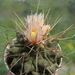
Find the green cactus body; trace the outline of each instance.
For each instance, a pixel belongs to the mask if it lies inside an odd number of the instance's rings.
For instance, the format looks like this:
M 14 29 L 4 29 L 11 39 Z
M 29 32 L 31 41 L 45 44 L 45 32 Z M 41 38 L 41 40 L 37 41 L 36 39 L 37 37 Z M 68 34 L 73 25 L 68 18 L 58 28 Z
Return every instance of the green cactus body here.
M 8 52 L 6 60 L 6 62 L 8 66 L 11 70 L 11 73 L 12 71 L 15 75 L 19 75 L 20 74 L 20 70 L 22 69 L 23 74 L 32 75 L 48 75 L 50 73 L 50 75 L 51 75 L 51 73 L 56 73 L 54 72 L 58 69 L 56 68 L 59 68 L 59 64 L 61 63 L 62 54 L 64 54 L 60 51 L 62 50 L 56 50 L 52 49 L 54 50 L 49 50 L 48 48 L 47 52 L 45 48 L 44 45 L 45 47 L 44 43 L 43 46 L 44 48 L 40 47 L 42 46 L 37 45 L 32 45 L 28 48 L 26 44 L 27 44 L 25 40 L 21 40 L 19 41 L 17 40 L 18 38 L 17 36 L 17 39 L 14 40 L 9 44 L 10 48 L 8 49 L 7 47 L 6 51 Z M 53 46 L 51 42 L 50 49 L 51 47 L 54 48 L 58 48 L 60 46 L 57 46 L 55 47 L 53 43 Z M 36 57 L 36 53 L 38 53 L 38 57 L 37 55 L 38 58 L 37 60 L 36 62 Z M 36 73 L 36 63 L 37 62 L 37 63 L 37 67 L 38 69 Z M 23 39 L 23 37 L 20 37 L 19 39 Z M 21 67 L 23 63 L 23 67 L 21 68 Z M 24 61 L 22 60 L 24 57 Z M 58 45 L 58 43 L 54 43 L 57 44 Z M 34 46 L 33 50 L 32 48 Z M 22 58 L 22 59 L 19 58 L 23 57 Z M 60 61 L 58 61 L 59 58 Z M 20 34 L 22 33 L 17 33 Z M 44 71 L 45 68 L 45 73 Z M 28 43 L 29 45 L 29 42 Z

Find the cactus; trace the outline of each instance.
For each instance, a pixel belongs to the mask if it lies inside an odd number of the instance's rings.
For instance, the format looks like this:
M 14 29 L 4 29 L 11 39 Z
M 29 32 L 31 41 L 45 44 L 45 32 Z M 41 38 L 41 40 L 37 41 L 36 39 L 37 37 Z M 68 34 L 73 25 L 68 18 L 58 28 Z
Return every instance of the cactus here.
M 60 47 L 59 42 L 57 38 L 58 37 L 51 37 L 50 39 L 49 32 L 51 31 L 52 27 L 49 25 L 45 25 L 44 20 L 45 22 L 44 18 L 44 14 L 40 13 L 38 16 L 37 13 L 36 14 L 28 16 L 27 17 L 26 19 L 25 17 L 26 26 L 24 26 L 24 28 L 25 30 L 16 31 L 16 37 L 13 39 L 12 40 L 7 46 L 5 52 L 5 57 L 6 55 L 5 60 L 6 64 L 11 72 L 14 74 L 12 75 L 54 75 L 57 69 L 59 68 L 62 61 L 63 53 Z

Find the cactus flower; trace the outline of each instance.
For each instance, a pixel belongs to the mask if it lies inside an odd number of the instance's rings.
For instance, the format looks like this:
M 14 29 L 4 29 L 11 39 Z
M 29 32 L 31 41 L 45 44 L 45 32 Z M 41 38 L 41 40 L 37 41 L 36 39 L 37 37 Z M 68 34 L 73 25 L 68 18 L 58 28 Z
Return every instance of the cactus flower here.
M 44 14 L 40 13 L 38 16 L 36 12 L 34 15 L 27 16 L 27 18 L 25 18 L 26 23 L 27 27 L 26 32 L 25 30 L 25 35 L 28 41 L 32 43 L 33 44 L 37 44 L 42 42 L 44 38 L 44 35 L 45 37 L 48 33 L 50 29 L 50 25 L 45 25 L 44 22 L 45 21 L 44 18 Z

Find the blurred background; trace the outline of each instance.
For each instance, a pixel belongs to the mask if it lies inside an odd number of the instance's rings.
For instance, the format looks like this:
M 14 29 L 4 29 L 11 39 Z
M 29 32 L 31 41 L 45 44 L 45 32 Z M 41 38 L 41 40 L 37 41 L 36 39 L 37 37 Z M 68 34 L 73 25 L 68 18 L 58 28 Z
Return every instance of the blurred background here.
M 62 20 L 56 25 L 54 30 L 51 32 L 51 36 L 52 35 L 59 33 L 61 31 L 65 30 L 65 29 L 73 24 L 74 24 L 75 27 L 75 0 L 39 0 L 41 1 L 37 0 L 0 0 L 0 75 L 4 75 L 8 70 L 7 70 L 5 65 L 4 62 L 3 56 L 5 48 L 7 44 L 10 40 L 16 36 L 14 31 L 10 31 L 13 29 L 15 30 L 16 29 L 15 25 L 12 20 L 13 19 L 17 18 L 16 17 L 14 13 L 15 11 L 19 16 L 19 17 L 23 19 L 24 20 L 23 18 L 32 13 L 32 14 L 36 13 L 37 7 L 39 3 L 38 11 L 37 13 L 43 12 L 46 15 L 49 9 L 50 9 L 50 11 L 47 19 L 47 23 L 52 24 L 60 14 L 60 19 L 62 16 Z M 75 41 L 71 41 L 72 40 L 75 40 L 75 37 L 74 37 L 70 39 L 70 41 L 62 41 L 59 42 L 62 49 L 65 55 L 66 54 L 71 53 L 68 55 L 64 57 L 67 57 L 63 59 L 63 64 L 60 70 L 58 71 L 59 75 L 75 75 L 75 71 L 74 73 L 75 67 L 75 52 L 74 54 L 75 50 Z M 74 28 L 70 30 L 65 33 L 62 37 L 63 38 L 65 38 L 73 36 L 75 33 L 75 28 Z M 4 26 L 6 27 L 3 27 Z

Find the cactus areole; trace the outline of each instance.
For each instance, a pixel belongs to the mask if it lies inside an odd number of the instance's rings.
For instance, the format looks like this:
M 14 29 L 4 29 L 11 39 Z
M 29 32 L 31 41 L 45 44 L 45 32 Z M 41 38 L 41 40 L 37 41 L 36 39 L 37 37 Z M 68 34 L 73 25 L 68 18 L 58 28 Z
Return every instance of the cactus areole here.
M 59 44 L 58 43 L 59 41 L 57 39 L 55 40 L 54 41 L 55 37 L 51 37 L 50 39 L 49 33 L 51 29 L 51 26 L 49 25 L 47 25 L 43 22 L 45 22 L 44 15 L 45 14 L 40 13 L 38 16 L 36 12 L 36 14 L 27 16 L 27 18 L 25 18 L 26 26 L 25 24 L 26 29 L 21 32 L 22 31 L 17 31 L 16 34 L 16 38 L 12 39 L 12 40 L 7 46 L 5 50 L 4 60 L 7 67 L 13 75 L 54 75 L 57 70 L 61 65 L 62 60 L 62 56 L 63 54 Z

